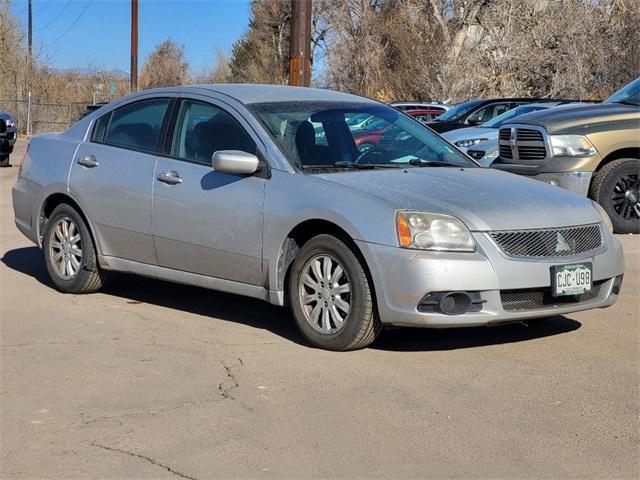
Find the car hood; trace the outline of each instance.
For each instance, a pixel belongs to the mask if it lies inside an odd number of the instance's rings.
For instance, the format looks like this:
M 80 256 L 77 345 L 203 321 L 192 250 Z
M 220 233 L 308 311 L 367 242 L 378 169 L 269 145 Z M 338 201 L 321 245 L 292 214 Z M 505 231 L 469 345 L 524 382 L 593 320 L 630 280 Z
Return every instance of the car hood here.
M 496 170 L 483 168 L 435 167 L 413 167 L 408 169 L 354 171 L 330 173 L 317 175 L 325 180 L 383 199 L 397 209 L 419 210 L 452 215 L 464 221 L 471 230 L 478 231 L 548 228 L 601 222 L 601 216 L 589 200 L 563 189 L 538 181 Z
M 461 140 L 477 138 L 486 138 L 490 139 L 498 136 L 498 129 L 483 127 L 471 127 L 469 128 L 465 128 L 449 131 L 442 134 L 449 142 L 454 143 Z
M 518 116 L 512 123 L 521 124 L 525 123 L 545 127 L 549 134 L 581 134 L 587 125 L 591 130 L 597 123 L 605 126 L 611 122 L 624 121 L 639 125 L 640 117 L 640 107 L 613 103 L 609 104 L 603 103 L 601 104 L 586 104 L 541 110 Z

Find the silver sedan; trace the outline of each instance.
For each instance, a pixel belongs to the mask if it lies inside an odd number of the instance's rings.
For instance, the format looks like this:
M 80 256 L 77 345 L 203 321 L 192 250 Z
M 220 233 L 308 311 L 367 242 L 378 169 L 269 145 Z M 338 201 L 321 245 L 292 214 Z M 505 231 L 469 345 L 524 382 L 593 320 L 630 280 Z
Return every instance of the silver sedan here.
M 89 293 L 101 289 L 109 271 L 122 271 L 259 298 L 277 305 L 288 305 L 302 333 L 314 345 L 333 350 L 357 349 L 372 343 L 384 326 L 445 327 L 493 325 L 613 305 L 620 293 L 624 263 L 621 245 L 612 235 L 608 216 L 591 201 L 556 187 L 498 171 L 482 168 L 420 123 L 386 105 L 357 96 L 323 90 L 259 85 L 214 85 L 166 88 L 139 92 L 100 108 L 60 134 L 36 136 L 31 141 L 12 193 L 16 226 L 41 248 L 53 285 L 62 292 Z M 370 140 L 376 146 L 361 153 L 346 119 L 371 114 L 386 124 Z

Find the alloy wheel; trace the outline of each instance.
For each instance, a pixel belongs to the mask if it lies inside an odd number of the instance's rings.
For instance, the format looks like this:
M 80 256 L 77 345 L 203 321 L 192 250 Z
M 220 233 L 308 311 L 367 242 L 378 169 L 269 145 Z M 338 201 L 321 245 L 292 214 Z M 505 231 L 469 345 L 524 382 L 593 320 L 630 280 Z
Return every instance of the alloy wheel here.
M 299 299 L 305 319 L 316 331 L 325 334 L 334 334 L 343 328 L 346 323 L 351 307 L 351 282 L 347 273 L 338 260 L 331 256 L 323 254 L 311 258 L 303 267 L 299 288 Z
M 635 218 L 640 218 L 640 175 L 636 174 L 627 174 L 619 178 L 614 187 L 612 198 L 612 205 L 615 212 L 621 217 L 626 219 Z
M 61 217 L 56 222 L 51 230 L 51 236 L 49 244 L 49 252 L 52 264 L 55 269 L 57 274 L 64 280 L 69 280 L 76 276 L 80 268 L 82 260 L 82 242 L 79 230 L 73 221 L 68 217 Z

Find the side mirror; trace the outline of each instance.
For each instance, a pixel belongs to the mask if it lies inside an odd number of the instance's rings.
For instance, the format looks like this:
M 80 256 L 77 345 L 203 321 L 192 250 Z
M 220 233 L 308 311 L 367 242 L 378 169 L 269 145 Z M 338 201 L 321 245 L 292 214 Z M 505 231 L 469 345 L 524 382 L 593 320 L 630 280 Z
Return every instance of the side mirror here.
M 231 150 L 221 150 L 213 153 L 212 158 L 212 168 L 216 171 L 232 174 L 245 175 L 249 175 L 253 174 L 258 170 L 259 160 L 257 156 L 243 151 Z

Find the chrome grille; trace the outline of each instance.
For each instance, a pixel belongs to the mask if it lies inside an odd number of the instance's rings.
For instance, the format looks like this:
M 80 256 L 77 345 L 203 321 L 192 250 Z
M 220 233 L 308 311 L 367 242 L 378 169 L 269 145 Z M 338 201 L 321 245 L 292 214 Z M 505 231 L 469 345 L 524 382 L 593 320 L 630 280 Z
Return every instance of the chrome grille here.
M 604 281 L 594 282 L 591 290 L 580 295 L 574 295 L 554 297 L 550 288 L 510 290 L 504 290 L 500 292 L 503 309 L 507 311 L 515 311 L 534 310 L 559 307 L 589 301 L 597 297 Z
M 536 130 L 520 128 L 516 128 L 516 139 L 520 141 L 536 141 L 543 142 L 543 137 L 540 131 Z
M 504 128 L 499 130 L 499 153 L 501 158 L 511 160 L 520 161 L 537 161 L 545 159 L 547 154 L 543 133 L 538 130 L 526 128 Z
M 583 226 L 555 229 L 533 230 L 501 231 L 491 232 L 490 236 L 506 255 L 514 257 L 539 258 L 564 257 L 587 253 L 599 249 L 602 245 L 602 237 L 599 225 L 587 225 Z

